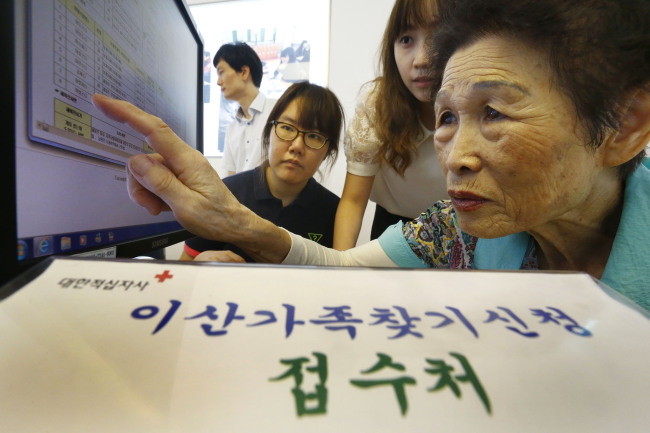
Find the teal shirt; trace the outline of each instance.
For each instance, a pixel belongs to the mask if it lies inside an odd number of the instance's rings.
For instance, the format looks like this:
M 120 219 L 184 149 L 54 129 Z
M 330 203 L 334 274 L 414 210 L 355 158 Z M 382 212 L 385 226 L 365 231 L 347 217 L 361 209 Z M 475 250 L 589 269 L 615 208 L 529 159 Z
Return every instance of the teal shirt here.
M 621 220 L 601 281 L 650 312 L 650 158 L 646 158 L 638 169 L 627 178 Z M 492 239 L 477 239 L 473 256 L 468 257 L 469 267 L 476 269 L 491 270 L 517 270 L 521 268 L 530 238 L 528 233 L 523 232 L 500 238 Z M 404 237 L 401 223 L 389 228 L 379 239 L 380 244 L 389 257 L 398 265 L 404 267 L 427 267 L 426 263 L 416 255 L 405 237 Z

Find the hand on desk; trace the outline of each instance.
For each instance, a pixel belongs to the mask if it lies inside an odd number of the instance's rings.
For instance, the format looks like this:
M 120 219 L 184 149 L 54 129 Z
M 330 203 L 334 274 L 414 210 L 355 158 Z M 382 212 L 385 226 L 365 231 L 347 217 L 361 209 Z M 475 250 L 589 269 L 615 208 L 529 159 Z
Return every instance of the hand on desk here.
M 236 244 L 257 260 L 274 263 L 280 263 L 289 251 L 291 242 L 288 234 L 269 222 L 259 217 L 237 201 L 202 154 L 185 143 L 160 119 L 141 110 L 130 103 L 95 94 L 93 98 L 94 105 L 111 119 L 127 124 L 142 134 L 147 142 L 157 153 L 136 155 L 130 158 L 127 165 L 127 185 L 130 198 L 156 216 L 162 211 L 171 210 L 180 224 L 197 236 Z
M 246 261 L 240 256 L 233 252 L 229 250 L 222 251 L 204 251 L 197 255 L 193 261 L 219 262 L 224 263 L 246 263 Z

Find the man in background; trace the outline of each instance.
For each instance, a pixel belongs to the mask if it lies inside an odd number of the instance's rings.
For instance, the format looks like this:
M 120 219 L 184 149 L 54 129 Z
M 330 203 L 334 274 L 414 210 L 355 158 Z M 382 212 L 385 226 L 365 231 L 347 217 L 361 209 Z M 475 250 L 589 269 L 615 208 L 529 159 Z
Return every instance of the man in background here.
M 267 122 L 268 116 L 276 101 L 266 98 L 264 94 L 259 91 L 263 75 L 262 62 L 254 50 L 244 42 L 223 44 L 215 55 L 213 61 L 218 77 L 217 83 L 220 87 L 225 99 L 235 101 L 239 104 L 234 121 L 227 127 L 222 165 L 224 170 L 230 175 L 257 167 L 262 162 L 261 147 L 262 130 Z

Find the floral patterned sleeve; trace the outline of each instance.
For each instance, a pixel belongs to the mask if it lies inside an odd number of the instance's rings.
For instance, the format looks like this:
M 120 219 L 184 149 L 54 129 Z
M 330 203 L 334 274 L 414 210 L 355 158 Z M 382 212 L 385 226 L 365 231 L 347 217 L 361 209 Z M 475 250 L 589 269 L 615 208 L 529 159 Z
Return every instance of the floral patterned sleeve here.
M 354 114 L 349 121 L 344 140 L 344 147 L 347 163 L 347 171 L 352 174 L 362 176 L 375 176 L 379 170 L 380 162 L 379 152 L 380 144 L 375 132 L 374 125 L 375 110 L 374 105 L 375 97 L 374 92 L 375 84 L 373 82 L 363 85 L 360 89 L 355 108 Z
M 462 269 L 471 269 L 473 264 L 475 247 L 478 238 L 469 235 L 461 231 L 458 227 L 454 210 L 449 200 L 440 200 L 414 220 L 403 225 L 403 236 L 414 253 L 423 261 L 433 268 Z

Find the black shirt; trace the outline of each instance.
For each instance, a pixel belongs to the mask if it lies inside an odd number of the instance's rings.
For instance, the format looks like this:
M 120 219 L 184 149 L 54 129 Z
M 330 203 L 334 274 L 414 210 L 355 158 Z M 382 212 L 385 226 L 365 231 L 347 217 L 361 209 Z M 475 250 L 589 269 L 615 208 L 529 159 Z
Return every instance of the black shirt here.
M 285 207 L 282 206 L 282 201 L 271 194 L 262 166 L 252 170 L 239 173 L 223 179 L 224 183 L 241 203 L 261 217 L 289 231 L 328 247 L 332 247 L 335 216 L 340 198 L 311 178 L 294 202 Z M 200 252 L 208 250 L 230 250 L 241 256 L 248 262 L 254 261 L 233 244 L 209 240 L 198 237 L 185 241 L 185 252 L 194 257 Z

